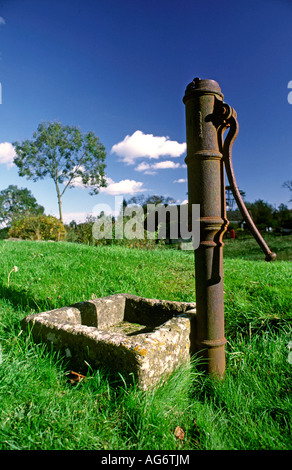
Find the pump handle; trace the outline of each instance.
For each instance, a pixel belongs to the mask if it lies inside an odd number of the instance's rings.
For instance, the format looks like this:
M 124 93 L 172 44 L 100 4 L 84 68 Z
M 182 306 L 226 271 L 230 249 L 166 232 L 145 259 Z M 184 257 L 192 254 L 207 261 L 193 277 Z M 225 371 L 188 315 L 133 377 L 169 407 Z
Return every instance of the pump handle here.
M 264 253 L 266 261 L 274 261 L 276 258 L 276 253 L 271 252 L 271 251 L 255 225 L 246 207 L 239 191 L 234 172 L 232 160 L 232 147 L 239 130 L 236 111 L 230 106 L 221 102 L 222 104 L 221 113 L 222 111 L 223 120 L 221 120 L 221 124 L 218 129 L 219 145 L 222 153 L 227 175 L 232 192 L 235 200 L 242 215 L 254 237 Z M 223 137 L 224 131 L 229 127 L 229 131 L 225 138 L 223 143 Z

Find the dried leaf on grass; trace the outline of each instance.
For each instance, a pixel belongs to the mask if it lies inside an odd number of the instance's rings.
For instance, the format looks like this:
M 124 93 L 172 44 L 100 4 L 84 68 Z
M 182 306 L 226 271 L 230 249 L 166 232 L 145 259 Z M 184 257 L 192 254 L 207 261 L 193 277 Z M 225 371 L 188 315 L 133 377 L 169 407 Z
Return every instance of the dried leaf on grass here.
M 175 429 L 174 433 L 177 438 L 181 440 L 183 440 L 185 436 L 185 433 L 183 429 L 179 426 L 178 425 Z
M 79 373 L 72 371 L 70 371 L 69 378 L 70 383 L 72 384 L 76 384 L 85 379 L 85 376 Z

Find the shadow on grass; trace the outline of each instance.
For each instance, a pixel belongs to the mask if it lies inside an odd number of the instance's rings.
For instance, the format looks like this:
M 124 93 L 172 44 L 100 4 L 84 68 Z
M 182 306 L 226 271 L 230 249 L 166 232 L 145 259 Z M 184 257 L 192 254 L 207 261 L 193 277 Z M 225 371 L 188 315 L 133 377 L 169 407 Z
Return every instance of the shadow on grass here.
M 8 287 L 4 285 L 0 285 L 0 299 L 4 299 L 9 301 L 15 308 L 22 308 L 24 313 L 30 314 L 32 309 L 38 312 L 40 312 L 54 309 L 59 307 L 59 301 L 49 298 L 36 298 L 36 296 L 33 296 L 28 289 L 23 289 Z
M 8 315 L 6 315 L 4 330 L 11 330 L 17 331 L 21 328 L 20 323 L 25 316 L 34 313 L 38 313 L 56 308 L 56 302 L 49 299 L 36 299 L 27 289 L 17 289 L 3 285 L 0 285 L 0 301 L 2 301 L 1 309 L 3 319 L 5 316 L 5 302 L 12 307 L 16 314 L 11 315 L 11 309 L 8 308 Z

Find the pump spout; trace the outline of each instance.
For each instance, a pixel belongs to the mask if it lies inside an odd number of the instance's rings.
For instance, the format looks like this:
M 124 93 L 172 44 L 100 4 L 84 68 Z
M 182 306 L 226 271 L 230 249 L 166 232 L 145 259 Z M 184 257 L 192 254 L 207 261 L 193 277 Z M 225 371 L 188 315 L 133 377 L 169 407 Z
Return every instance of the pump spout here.
M 219 134 L 219 139 L 227 176 L 234 198 L 243 217 L 248 227 L 252 233 L 255 239 L 261 248 L 265 255 L 265 261 L 274 261 L 276 258 L 276 254 L 271 251 L 258 230 L 253 221 L 246 207 L 239 191 L 234 172 L 232 160 L 232 147 L 235 139 L 238 133 L 239 126 L 236 118 L 237 116 L 235 110 L 225 103 L 222 103 L 223 113 L 225 117 L 220 126 L 218 136 Z M 223 143 L 223 134 L 226 128 L 229 127 L 229 131 Z

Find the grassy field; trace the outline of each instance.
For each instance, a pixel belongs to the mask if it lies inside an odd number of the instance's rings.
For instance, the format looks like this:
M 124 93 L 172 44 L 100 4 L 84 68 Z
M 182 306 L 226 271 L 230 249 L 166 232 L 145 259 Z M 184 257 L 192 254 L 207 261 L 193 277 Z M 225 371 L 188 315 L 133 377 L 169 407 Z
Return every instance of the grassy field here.
M 221 382 L 212 381 L 197 370 L 196 361 L 179 369 L 163 385 L 144 392 L 135 387 L 113 382 L 108 372 L 104 370 L 95 371 L 83 381 L 73 386 L 69 381 L 66 365 L 57 354 L 34 342 L 21 330 L 20 321 L 25 315 L 59 307 L 83 300 L 123 292 L 154 298 L 183 301 L 195 301 L 194 257 L 192 252 L 164 248 L 149 251 L 119 247 L 95 247 L 65 243 L 1 241 L 0 294 L 0 449 L 133 450 L 261 450 L 291 450 L 291 385 L 292 364 L 288 360 L 288 344 L 292 339 L 292 258 L 291 253 L 292 237 L 273 237 L 267 242 L 279 255 L 276 263 L 267 263 L 253 240 L 227 240 L 224 250 L 224 278 L 226 335 L 228 342 L 226 349 L 227 367 L 225 380 Z

